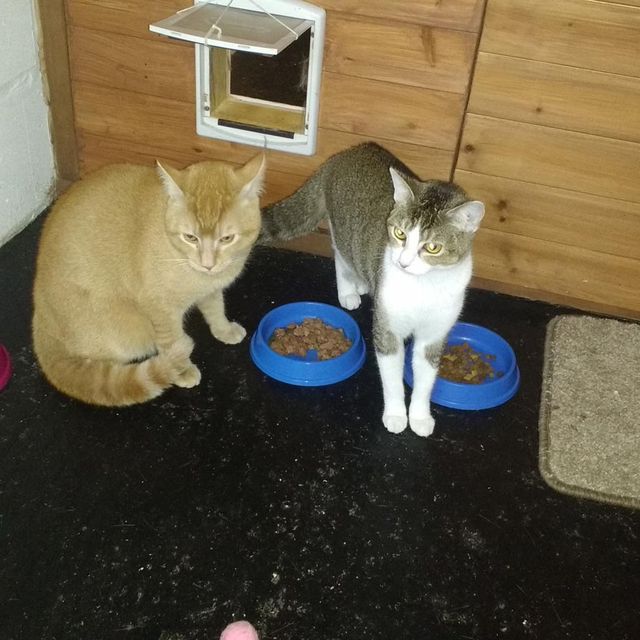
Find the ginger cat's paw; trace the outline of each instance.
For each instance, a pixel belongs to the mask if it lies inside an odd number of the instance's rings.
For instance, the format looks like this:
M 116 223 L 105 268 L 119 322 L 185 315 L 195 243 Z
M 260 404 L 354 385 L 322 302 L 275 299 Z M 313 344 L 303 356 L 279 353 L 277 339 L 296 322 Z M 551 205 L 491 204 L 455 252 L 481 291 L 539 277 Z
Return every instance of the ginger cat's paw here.
M 383 423 L 387 430 L 392 433 L 399 433 L 405 430 L 407 423 L 407 415 L 394 415 L 385 413 L 383 416 Z
M 189 366 L 178 374 L 174 380 L 174 385 L 184 388 L 192 388 L 198 385 L 201 380 L 201 373 L 197 366 L 191 363 Z
M 411 430 L 419 436 L 424 437 L 428 437 L 434 432 L 435 420 L 431 415 L 421 416 L 412 416 L 410 413 L 409 422 Z
M 214 337 L 226 344 L 236 344 L 242 341 L 246 335 L 246 330 L 239 324 L 235 322 L 230 322 L 223 330 L 217 329 L 214 334 Z

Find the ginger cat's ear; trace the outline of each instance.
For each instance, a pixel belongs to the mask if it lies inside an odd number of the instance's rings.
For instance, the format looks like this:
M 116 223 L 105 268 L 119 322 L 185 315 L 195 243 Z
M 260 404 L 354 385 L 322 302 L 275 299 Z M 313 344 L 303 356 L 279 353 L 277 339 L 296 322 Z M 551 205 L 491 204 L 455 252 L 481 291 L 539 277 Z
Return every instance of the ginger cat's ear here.
M 258 198 L 261 194 L 263 189 L 266 166 L 266 157 L 264 153 L 260 153 L 249 161 L 243 166 L 235 170 L 236 174 L 243 185 L 240 192 L 240 196 L 245 199 Z
M 169 165 L 163 165 L 158 161 L 156 161 L 158 174 L 162 182 L 166 192 L 173 200 L 180 200 L 184 198 L 184 194 L 180 186 L 181 178 L 181 172 Z

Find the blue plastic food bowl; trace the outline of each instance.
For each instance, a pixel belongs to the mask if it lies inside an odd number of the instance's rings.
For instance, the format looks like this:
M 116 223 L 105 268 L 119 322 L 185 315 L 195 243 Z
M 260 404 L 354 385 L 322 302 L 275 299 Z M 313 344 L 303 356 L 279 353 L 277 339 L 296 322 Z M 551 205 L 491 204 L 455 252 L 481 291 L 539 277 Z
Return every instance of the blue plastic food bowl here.
M 447 337 L 447 344 L 452 346 L 467 343 L 477 352 L 494 355 L 495 359 L 490 362 L 495 371 L 503 373 L 500 377 L 488 380 L 480 384 L 470 384 L 454 382 L 437 377 L 431 397 L 432 402 L 446 407 L 463 410 L 480 410 L 498 406 L 506 402 L 514 396 L 518 389 L 520 381 L 520 374 L 512 348 L 502 337 L 490 330 L 474 324 L 459 322 L 453 328 Z M 413 386 L 413 375 L 411 362 L 412 352 L 411 344 L 407 348 L 404 371 L 404 378 L 408 385 Z
M 331 305 L 317 302 L 296 302 L 277 307 L 265 315 L 260 322 L 250 342 L 250 354 L 254 363 L 262 372 L 279 381 L 298 386 L 325 386 L 342 381 L 353 375 L 362 367 L 366 356 L 365 345 L 358 326 L 351 316 L 341 309 Z M 319 361 L 314 353 L 305 357 L 280 355 L 270 348 L 269 341 L 276 328 L 284 328 L 292 323 L 300 324 L 305 318 L 316 318 L 335 328 L 341 328 L 352 343 L 351 348 L 343 354 L 329 360 Z

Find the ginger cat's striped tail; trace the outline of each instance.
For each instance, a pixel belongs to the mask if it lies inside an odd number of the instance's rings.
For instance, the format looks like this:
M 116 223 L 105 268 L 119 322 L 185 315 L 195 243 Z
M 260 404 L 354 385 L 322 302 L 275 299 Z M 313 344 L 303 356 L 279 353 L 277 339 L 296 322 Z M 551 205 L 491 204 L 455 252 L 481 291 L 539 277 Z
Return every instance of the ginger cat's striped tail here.
M 145 402 L 158 396 L 169 387 L 176 383 L 180 374 L 189 363 L 188 359 L 193 347 L 192 341 L 187 338 L 176 343 L 170 350 L 136 363 L 123 363 L 111 360 L 96 360 L 71 355 L 50 345 L 45 346 L 42 340 L 38 340 L 36 331 L 34 344 L 40 365 L 48 381 L 62 393 L 89 404 L 112 407 L 125 406 Z

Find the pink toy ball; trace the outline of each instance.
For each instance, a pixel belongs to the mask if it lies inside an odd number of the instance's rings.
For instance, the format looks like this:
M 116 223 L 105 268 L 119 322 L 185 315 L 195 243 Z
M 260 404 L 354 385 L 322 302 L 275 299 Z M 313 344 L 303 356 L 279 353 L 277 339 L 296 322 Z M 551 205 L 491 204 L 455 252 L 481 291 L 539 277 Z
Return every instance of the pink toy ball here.
M 255 628 L 247 621 L 242 620 L 229 624 L 223 631 L 220 637 L 220 640 L 259 640 L 259 637 Z
M 4 346 L 0 344 L 0 391 L 4 388 L 8 382 L 12 372 L 11 361 L 9 357 L 9 353 Z

